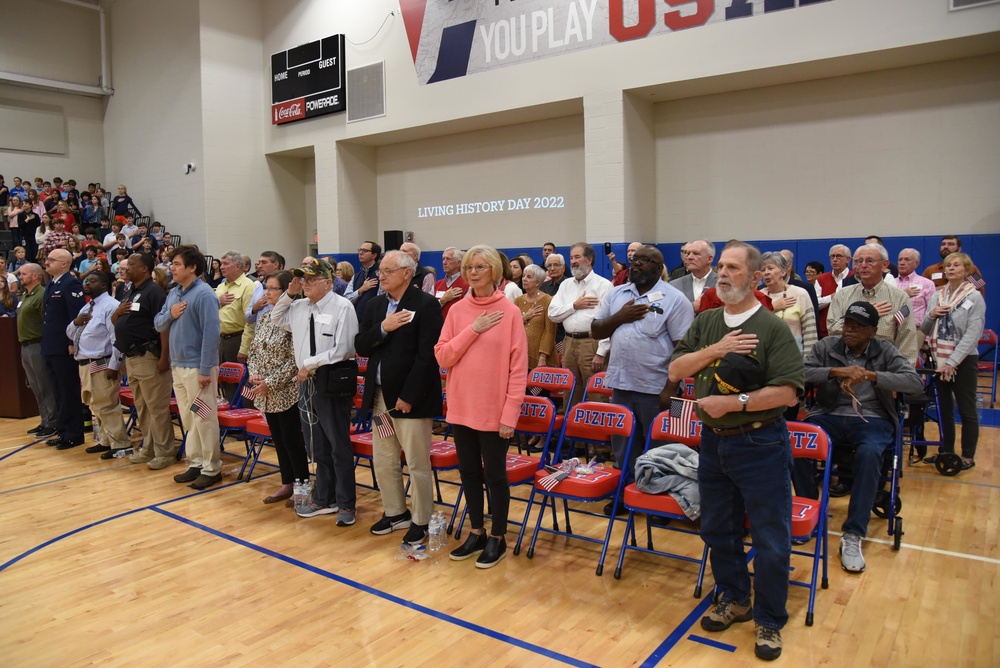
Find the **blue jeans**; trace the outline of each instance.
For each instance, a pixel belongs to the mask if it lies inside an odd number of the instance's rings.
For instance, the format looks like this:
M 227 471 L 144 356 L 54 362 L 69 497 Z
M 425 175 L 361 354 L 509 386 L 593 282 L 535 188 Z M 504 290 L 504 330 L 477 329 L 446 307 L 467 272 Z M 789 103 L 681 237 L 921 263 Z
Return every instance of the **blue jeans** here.
M 755 552 L 753 618 L 759 626 L 781 629 L 789 619 L 786 607 L 788 589 L 791 542 L 791 448 L 786 423 L 782 420 L 748 433 L 720 437 L 707 427 L 703 430 L 699 464 L 699 488 L 702 500 L 701 537 L 710 548 L 710 560 L 720 600 L 748 603 L 750 599 L 750 580 L 743 541 L 745 519 L 749 517 Z
M 869 417 L 867 424 L 860 417 L 822 414 L 810 416 L 807 421 L 821 427 L 827 432 L 834 446 L 857 448 L 853 464 L 853 480 L 847 518 L 842 527 L 842 531 L 865 537 L 873 505 L 882 473 L 883 455 L 886 448 L 893 443 L 894 431 L 893 423 L 889 419 Z
M 659 404 L 659 395 L 616 389 L 612 392 L 611 402 L 629 408 L 636 418 L 633 430 L 633 437 L 627 463 L 625 459 L 628 438 L 620 436 L 612 436 L 611 441 L 616 464 L 624 473 L 626 484 L 634 480 L 635 461 L 639 455 L 643 453 L 645 442 L 650 427 L 661 410 Z M 651 447 L 655 447 L 663 442 L 655 442 Z

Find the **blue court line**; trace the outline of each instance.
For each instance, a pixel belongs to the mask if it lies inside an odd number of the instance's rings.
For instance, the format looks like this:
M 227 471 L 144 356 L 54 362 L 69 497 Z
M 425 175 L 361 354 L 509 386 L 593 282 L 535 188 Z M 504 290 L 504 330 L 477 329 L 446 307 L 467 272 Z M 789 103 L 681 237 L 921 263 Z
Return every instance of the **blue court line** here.
M 28 550 L 0 565 L 0 573 L 18 562 L 40 550 L 52 544 L 86 530 L 117 519 L 143 511 L 151 509 L 204 494 L 211 493 L 238 484 L 242 484 L 241 480 L 217 487 L 195 492 L 178 497 L 139 508 L 123 512 L 91 523 L 67 532 L 42 543 Z
M 641 668 L 651 668 L 657 665 L 672 648 L 682 639 L 689 628 L 706 613 L 711 605 L 714 588 L 694 609 L 654 651 L 641 665 Z
M 42 442 L 42 438 L 20 447 L 0 457 L 0 462 L 20 452 L 41 442 Z
M 723 643 L 699 636 L 693 634 L 689 634 L 687 639 L 695 642 L 719 649 L 730 652 L 735 652 L 737 648 L 736 646 Z
M 123 468 L 127 466 L 131 466 L 131 464 L 127 464 L 78 474 L 61 478 L 33 484 L 22 487 L 5 490 L 0 491 L 0 495 L 31 489 L 61 482 L 97 474 L 101 474 L 106 472 Z
M 157 507 L 151 507 L 150 510 L 246 548 L 252 550 L 365 593 L 387 601 L 488 637 L 526 650 L 536 654 L 574 666 L 598 668 L 594 665 L 577 659 L 467 621 L 407 600 L 356 581 L 225 533 Z
M 668 652 L 680 641 L 691 626 L 706 613 L 711 604 L 714 591 L 714 585 L 712 590 L 672 632 L 640 666 L 640 668 L 652 668 L 657 665 Z M 747 552 L 746 558 L 748 564 L 752 561 L 755 555 L 755 550 L 752 546 Z
M 1000 488 L 1000 484 L 996 484 L 977 482 L 973 482 L 957 479 L 957 476 L 944 476 L 939 474 L 936 476 L 923 476 L 918 474 L 908 473 L 904 473 L 903 478 L 910 478 L 918 480 L 934 481 L 939 482 L 989 488 L 991 489 Z

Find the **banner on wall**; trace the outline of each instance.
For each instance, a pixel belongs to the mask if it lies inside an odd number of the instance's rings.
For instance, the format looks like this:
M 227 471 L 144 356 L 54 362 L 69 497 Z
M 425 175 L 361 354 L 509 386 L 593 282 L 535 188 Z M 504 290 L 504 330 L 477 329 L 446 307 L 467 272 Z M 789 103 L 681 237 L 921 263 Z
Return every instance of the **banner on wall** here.
M 423 84 L 457 78 L 510 65 L 537 60 L 570 52 L 670 33 L 679 30 L 831 1 L 827 0 L 400 0 L 400 6 L 419 82 Z

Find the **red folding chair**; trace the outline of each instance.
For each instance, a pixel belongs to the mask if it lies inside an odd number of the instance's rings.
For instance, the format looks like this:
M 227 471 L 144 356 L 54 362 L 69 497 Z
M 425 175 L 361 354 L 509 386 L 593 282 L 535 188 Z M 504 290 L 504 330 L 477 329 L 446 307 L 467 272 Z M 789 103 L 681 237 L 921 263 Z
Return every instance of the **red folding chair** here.
M 259 417 L 248 421 L 245 428 L 252 452 L 252 456 L 247 458 L 241 468 L 238 478 L 250 482 L 254 469 L 258 462 L 261 453 L 265 445 L 273 445 L 272 434 L 265 418 Z M 243 477 L 246 471 L 246 478 Z M 247 466 L 249 461 L 249 471 Z
M 555 409 L 554 404 L 548 398 L 526 395 L 522 403 L 520 414 L 515 430 L 515 436 L 538 436 L 549 442 L 554 427 Z M 506 470 L 508 483 L 511 488 L 533 482 L 535 472 L 543 468 L 543 457 L 508 452 L 506 456 Z M 468 510 L 466 502 L 454 535 L 459 540 Z M 528 520 L 527 512 L 522 522 L 508 520 L 510 524 L 521 526 Z M 488 486 L 484 486 L 488 496 L 489 492 Z M 555 522 L 555 512 L 553 507 L 553 517 Z
M 590 473 L 573 473 L 548 490 L 539 482 L 550 474 L 545 468 L 535 472 L 532 491 L 528 502 L 527 517 L 537 496 L 542 496 L 541 507 L 527 553 L 528 559 L 533 557 L 539 533 L 544 532 L 602 544 L 596 574 L 601 576 L 616 516 L 569 507 L 569 501 L 588 503 L 613 500 L 613 508 L 619 504 L 624 477 L 619 469 L 605 465 Z M 558 464 L 567 441 L 610 446 L 612 435 L 627 438 L 625 457 L 627 462 L 633 439 L 634 416 L 628 408 L 613 404 L 583 401 L 573 406 L 566 415 L 553 461 Z M 573 533 L 570 521 L 570 512 L 598 517 L 608 522 L 603 540 Z M 552 528 L 542 526 L 546 506 L 551 503 L 554 511 L 556 499 L 562 499 L 567 530 L 561 532 L 554 522 Z M 525 530 L 523 524 L 514 551 L 515 556 L 519 553 Z
M 982 393 L 990 395 L 990 407 L 994 406 L 996 402 L 998 367 L 1000 367 L 1000 356 L 998 356 L 998 337 L 995 331 L 985 328 L 979 340 L 978 349 L 979 358 L 978 367 L 979 376 L 987 375 L 989 391 Z
M 628 510 L 627 524 L 614 577 L 620 580 L 626 551 L 631 550 L 658 555 L 698 564 L 699 568 L 694 593 L 695 598 L 701 597 L 709 546 L 701 541 L 702 549 L 700 558 L 654 549 L 652 537 L 653 526 L 649 518 L 653 515 L 670 521 L 656 527 L 664 530 L 697 536 L 699 532 L 675 498 L 668 493 L 654 494 L 641 491 L 634 482 L 625 487 L 623 494 L 623 504 Z M 694 418 L 687 436 L 679 436 L 670 432 L 670 413 L 668 409 L 657 415 L 650 427 L 645 446 L 644 452 L 648 452 L 655 442 L 665 442 L 680 443 L 691 448 L 700 447 L 702 423 Z M 645 548 L 637 546 L 635 531 L 635 513 L 646 514 L 647 543 Z
M 243 407 L 243 397 L 241 393 L 247 378 L 247 370 L 244 365 L 237 363 L 222 363 L 219 368 L 218 382 L 220 386 L 227 384 L 235 386 L 233 397 L 229 402 L 218 404 L 218 417 L 220 436 L 220 449 L 224 450 L 224 443 L 226 438 L 231 435 L 241 436 L 246 450 L 246 458 L 250 457 L 252 453 L 249 439 L 246 433 L 246 425 L 250 420 L 263 417 L 262 413 L 258 410 Z
M 554 432 L 561 432 L 565 415 L 558 413 L 558 408 L 565 405 L 572 396 L 575 386 L 575 376 L 568 370 L 560 367 L 540 366 L 529 370 L 527 382 L 526 393 L 537 396 L 542 391 L 547 391 L 553 402 L 557 407 L 557 413 L 555 419 Z
M 832 451 L 829 436 L 821 427 L 808 423 L 789 421 L 787 425 L 789 433 L 793 457 L 816 460 L 825 463 L 823 480 L 818 499 L 792 496 L 791 535 L 793 541 L 806 541 L 815 536 L 812 551 L 792 549 L 792 554 L 812 559 L 811 577 L 807 582 L 791 579 L 788 584 L 808 588 L 810 592 L 805 624 L 812 627 L 814 619 L 814 604 L 818 583 L 824 589 L 828 589 L 828 505 L 831 464 L 830 455 Z M 821 562 L 823 570 L 821 580 L 817 575 Z M 747 519 L 746 524 L 752 535 L 753 528 Z
M 597 396 L 602 396 L 606 397 L 610 400 L 613 390 L 605 385 L 606 372 L 602 371 L 596 373 L 589 379 L 586 390 L 585 399 L 590 400 Z

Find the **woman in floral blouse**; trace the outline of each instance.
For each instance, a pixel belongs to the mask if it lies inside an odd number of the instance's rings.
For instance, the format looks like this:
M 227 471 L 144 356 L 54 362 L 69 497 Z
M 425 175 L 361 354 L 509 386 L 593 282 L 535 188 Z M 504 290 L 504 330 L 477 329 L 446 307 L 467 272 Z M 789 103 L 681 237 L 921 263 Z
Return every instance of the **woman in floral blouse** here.
M 300 424 L 298 407 L 299 389 L 295 379 L 298 369 L 295 363 L 290 333 L 272 324 L 270 318 L 270 307 L 258 317 L 248 359 L 249 382 L 254 392 L 253 400 L 255 407 L 263 412 L 271 432 L 278 458 L 282 484 L 276 491 L 264 499 L 265 505 L 289 499 L 293 493 L 293 482 L 297 479 L 309 479 L 308 462 Z M 287 289 L 293 277 L 289 271 L 279 271 L 268 276 L 265 285 L 265 295 L 271 307 Z

